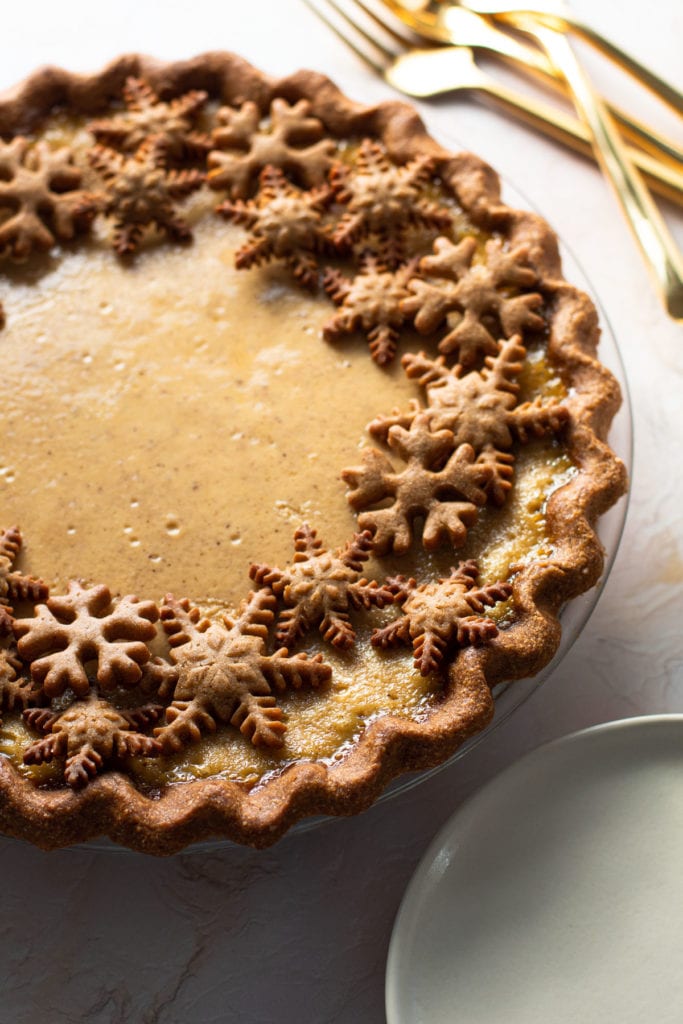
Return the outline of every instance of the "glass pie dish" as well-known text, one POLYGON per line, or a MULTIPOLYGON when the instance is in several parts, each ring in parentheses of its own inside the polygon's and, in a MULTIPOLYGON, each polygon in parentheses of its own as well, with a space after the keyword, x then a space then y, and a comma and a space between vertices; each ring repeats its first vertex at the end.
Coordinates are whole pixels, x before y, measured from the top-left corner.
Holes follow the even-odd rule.
POLYGON ((21 562, 21 532, 5 524, 0 551, 1 682, 12 763, 1 762, 3 829, 52 848, 105 834, 144 852, 169 853, 214 835, 261 847, 305 821, 353 813, 412 782, 410 772, 434 769, 519 706, 579 635, 614 556, 623 519, 630 432, 628 409, 616 421, 616 455, 604 438, 619 404, 621 370, 616 346, 602 343, 607 362, 596 359, 597 316, 588 294, 564 277, 557 238, 541 217, 501 201, 497 174, 470 153, 454 153, 428 135, 416 111, 400 102, 361 108, 312 71, 273 82, 231 54, 210 54, 170 66, 126 56, 95 76, 40 72, 0 105, 5 132, 3 202, 20 206, 0 227, 6 259, 4 340, 15 398, 4 410, 4 434, 20 473, 5 474, 6 513, 27 530, 26 562, 21 562), (158 586, 183 588, 156 601, 126 593, 132 582, 143 596, 158 586), (51 438, 50 486, 36 438, 51 438), (335 484, 322 483, 319 468, 329 462, 335 484), (246 565, 252 588, 240 605, 246 565), (339 474, 349 488, 340 509, 339 474))

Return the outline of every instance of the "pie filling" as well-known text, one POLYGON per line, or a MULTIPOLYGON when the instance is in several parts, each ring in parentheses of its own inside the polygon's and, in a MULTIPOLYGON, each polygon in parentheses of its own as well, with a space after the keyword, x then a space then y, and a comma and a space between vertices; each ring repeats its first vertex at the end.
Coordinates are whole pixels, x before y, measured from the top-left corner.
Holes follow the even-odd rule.
MULTIPOLYGON (((111 250, 112 224, 96 220, 90 238, 4 268, 1 297, 8 322, 0 334, 5 397, 0 414, 0 498, 4 525, 20 524, 24 545, 14 569, 41 577, 58 596, 77 578, 85 589, 104 582, 117 600, 132 593, 147 601, 188 598, 214 624, 236 614, 249 591, 270 593, 268 626, 286 621, 287 593, 272 577, 295 564, 293 538, 300 530, 308 553, 364 543, 362 575, 386 591, 383 602, 366 590, 367 606, 344 606, 329 641, 311 620, 292 646, 329 670, 319 685, 277 687, 278 728, 265 743, 219 712, 190 741, 152 757, 124 753, 118 760, 145 790, 215 775, 252 785, 295 760, 338 762, 368 722, 385 713, 421 719, 444 693, 443 648, 453 640, 444 624, 433 627, 434 661, 419 661, 417 630, 392 633, 392 621, 421 602, 421 590, 459 570, 459 600, 475 587, 493 589, 469 614, 457 643, 482 642, 515 619, 509 583, 521 564, 553 555, 545 514, 547 498, 576 472, 562 442, 563 418, 554 415, 568 392, 546 357, 542 304, 523 254, 474 228, 436 179, 426 183, 421 201, 451 217, 445 239, 433 210, 417 228, 423 265, 385 250, 405 243, 372 224, 367 245, 380 238, 379 253, 359 252, 352 227, 354 149, 337 173, 335 200, 343 207, 337 235, 348 229, 357 259, 354 280, 339 253, 315 259, 331 265, 324 289, 301 288, 295 279, 311 272, 312 249, 271 251, 263 266, 237 270, 249 210, 243 199, 225 200, 222 219, 213 214, 217 196, 203 187, 181 204, 191 243, 137 237, 124 217, 113 233, 120 256, 111 250), (466 385, 498 374, 500 386, 478 400, 478 424, 493 410, 507 426, 490 428, 480 445, 463 433, 468 409, 455 413, 466 385), (403 289, 405 316, 383 321, 377 295, 391 273, 403 289), (361 282, 375 326, 352 309, 351 283, 361 282), (429 473, 445 479, 428 497, 412 499, 429 473), (483 312, 467 291, 468 282, 493 298, 483 312), (455 456, 462 461, 461 476, 448 475, 455 456), (462 524, 453 517, 453 502, 462 504, 462 524), (529 420, 513 415, 529 402, 529 420)), ((62 784, 63 757, 23 763, 41 720, 10 706, 2 718, 0 749, 23 774, 48 787, 62 784)), ((268 167, 261 172, 261 231, 266 232, 264 208, 299 191, 268 167)), ((177 604, 165 616, 190 631, 171 658, 213 633, 194 634, 188 611, 177 604)), ((90 161, 107 182, 127 158, 106 147, 90 161)), ((128 684, 105 687, 111 708, 124 711, 136 702, 128 684)), ((57 685, 51 691, 53 713, 69 710, 78 687, 57 685)), ((58 126, 45 136, 56 152, 68 137, 82 145, 84 132, 58 126)), ((164 633, 158 628, 151 652, 170 659, 164 633)), ((366 170, 387 161, 365 143, 366 170)), ((134 153, 151 173, 157 165, 143 144, 134 153)))
MULTIPOLYGON (((249 589, 248 566, 260 560, 282 566, 291 559, 293 530, 307 521, 331 548, 339 548, 357 528, 339 468, 353 464, 368 441, 366 426, 380 409, 407 406, 420 392, 396 361, 389 369, 376 366, 358 335, 333 344, 321 339, 321 327, 331 314, 328 298, 300 291, 277 267, 244 274, 234 268, 234 253, 241 239, 240 228, 204 218, 195 228, 193 248, 162 246, 145 251, 132 266, 123 267, 110 250, 94 243, 61 256, 47 272, 26 267, 4 302, 9 320, 1 338, 7 401, 0 417, 5 449, 18 459, 0 467, 0 488, 5 520, 20 523, 26 539, 21 567, 40 576, 59 594, 75 575, 90 584, 106 581, 114 593, 160 598, 168 592, 187 595, 211 616, 236 607, 249 589)), ((418 673, 406 647, 384 652, 370 645, 367 626, 351 652, 338 653, 315 641, 306 647, 322 653, 333 669, 330 687, 279 695, 288 726, 282 749, 259 748, 227 725, 171 758, 137 759, 129 765, 133 776, 152 786, 216 774, 250 782, 293 759, 337 757, 369 719, 383 712, 419 716, 440 693, 440 680, 418 673)), ((543 515, 547 497, 573 472, 569 459, 555 439, 545 438, 518 448, 513 491, 503 508, 484 508, 456 559, 449 549, 429 553, 416 546, 405 556, 381 559, 376 571, 428 578, 447 573, 455 560, 476 558, 483 583, 509 577, 511 564, 552 553, 543 515)), ((59 778, 59 765, 23 765, 22 753, 33 736, 19 715, 5 714, 0 749, 30 776, 43 781, 59 778)), ((530 352, 519 400, 564 393, 539 347, 530 352)), ((424 347, 424 340, 405 331, 405 349, 424 347)), ((367 625, 386 620, 387 612, 377 611, 367 625)))

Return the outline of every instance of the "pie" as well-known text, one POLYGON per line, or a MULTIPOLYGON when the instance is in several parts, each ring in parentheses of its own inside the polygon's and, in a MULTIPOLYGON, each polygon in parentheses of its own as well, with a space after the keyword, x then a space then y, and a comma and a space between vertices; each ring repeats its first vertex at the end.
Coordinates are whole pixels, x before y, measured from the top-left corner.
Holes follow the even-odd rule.
POLYGON ((398 101, 365 108, 346 99, 326 77, 307 71, 274 81, 231 54, 211 54, 173 65, 127 55, 94 76, 42 70, 0 101, 0 291, 3 312, 0 480, 0 829, 49 849, 103 835, 136 849, 164 855, 210 835, 266 847, 303 816, 358 813, 400 774, 441 763, 494 716, 494 688, 541 671, 559 646, 561 606, 597 583, 604 563, 595 521, 625 492, 625 469, 604 440, 620 401, 618 384, 596 358, 599 328, 593 303, 562 277, 557 239, 540 217, 504 206, 495 172, 471 154, 449 154, 428 136, 415 110, 398 101))

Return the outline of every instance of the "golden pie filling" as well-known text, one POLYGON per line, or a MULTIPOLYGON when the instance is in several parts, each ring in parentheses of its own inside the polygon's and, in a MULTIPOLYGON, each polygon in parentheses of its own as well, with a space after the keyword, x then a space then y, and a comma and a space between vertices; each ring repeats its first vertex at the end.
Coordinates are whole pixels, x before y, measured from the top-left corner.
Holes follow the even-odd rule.
MULTIPOLYGON (((321 550, 342 551, 359 528, 373 536, 374 551, 362 555, 362 576, 402 591, 403 608, 419 607, 422 583, 445 578, 462 563, 477 563, 460 578, 461 590, 491 586, 496 597, 484 601, 488 634, 515 619, 508 582, 520 564, 553 554, 545 517, 547 500, 575 471, 562 444, 561 424, 544 415, 566 397, 566 389, 546 357, 543 329, 526 332, 523 350, 515 322, 536 324, 538 305, 519 297, 530 273, 500 239, 488 239, 472 227, 450 197, 451 239, 438 241, 420 276, 416 261, 392 271, 417 314, 374 334, 353 307, 353 286, 364 285, 363 308, 382 312, 373 296, 389 275, 386 258, 363 254, 355 282, 335 264, 323 290, 301 289, 293 279, 291 259, 241 271, 234 264, 244 240, 245 207, 225 209, 226 220, 213 215, 216 198, 204 188, 183 206, 193 243, 143 242, 135 259, 122 260, 111 250, 111 228, 97 220, 90 239, 3 269, 2 297, 7 323, 0 335, 4 389, 0 415, 0 494, 3 525, 18 523, 25 538, 17 569, 43 578, 53 594, 63 594, 74 578, 87 587, 105 583, 117 599, 132 594, 161 604, 166 594, 188 599, 213 623, 238 614, 241 603, 272 569, 293 564, 295 531, 314 530, 321 550), (456 441, 460 476, 454 476, 452 439, 470 412, 455 413, 469 386, 479 424, 493 411, 503 419, 475 453, 464 436, 456 441), (513 323, 500 340, 488 340, 491 332, 503 333, 489 311, 478 324, 466 287, 492 293, 500 321, 513 323), (457 499, 464 506, 458 543, 447 543, 442 509, 457 499), (426 506, 409 504, 428 472, 439 479, 426 506), (513 412, 528 403, 529 413, 512 431, 513 412), (420 544, 420 530, 436 530, 436 543, 420 544), (399 538, 401 528, 416 535, 409 544, 399 538), (448 330, 453 337, 440 351, 436 345, 448 330), (499 380, 495 389, 482 387, 485 378, 499 380), (438 299, 439 278, 447 298, 438 299)), ((293 761, 319 759, 334 765, 369 721, 382 714, 424 717, 443 691, 443 675, 420 666, 407 635, 390 634, 396 606, 372 600, 363 612, 346 608, 357 637, 352 647, 326 642, 315 623, 296 646, 332 669, 321 687, 284 687, 275 694, 282 722, 281 745, 261 744, 225 720, 210 723, 180 749, 160 757, 127 756, 123 759, 134 780, 149 789, 214 775, 251 784, 293 761), (373 628, 389 637, 385 645, 372 643, 373 628)), ((40 784, 59 785, 64 763, 24 764, 23 753, 36 738, 32 722, 10 707, 2 719, 0 751, 40 784)), ((271 170, 261 185, 274 207, 283 181, 271 170)), ((112 706, 124 711, 134 703, 129 690, 115 689, 109 696, 112 706)), ((67 710, 74 693, 61 687, 52 709, 67 710)), ((161 629, 153 651, 169 658, 161 629)), ((59 146, 66 136, 60 127, 49 144, 59 146)), ((338 195, 353 190, 344 177, 338 195)), ((115 157, 98 155, 102 168, 115 157)), ((441 194, 430 184, 430 203, 441 194)))
MULTIPOLYGON (((0 471, 4 520, 20 523, 26 539, 23 564, 61 593, 74 574, 91 584, 106 581, 114 593, 160 598, 168 592, 191 598, 211 615, 236 607, 249 588, 248 566, 259 561, 284 566, 291 557, 293 531, 304 521, 316 528, 327 546, 339 548, 357 528, 339 469, 358 461, 359 447, 369 444, 366 426, 379 410, 408 405, 418 392, 397 361, 388 369, 377 367, 358 336, 333 344, 321 340, 321 327, 330 316, 329 300, 295 289, 285 273, 273 268, 246 275, 232 266, 241 231, 235 227, 206 219, 196 226, 193 249, 163 246, 144 253, 133 266, 122 267, 111 251, 95 244, 62 256, 53 269, 18 273, 5 302, 9 322, 1 337, 6 398, 0 418, 6 456, 0 471)), ((370 718, 387 711, 407 715, 425 713, 439 683, 417 672, 406 647, 386 652, 371 646, 367 630, 349 654, 313 643, 334 670, 328 688, 279 694, 288 725, 282 749, 258 748, 228 725, 170 758, 136 760, 133 773, 150 784, 220 774, 249 781, 295 758, 335 758, 370 718)), ((543 516, 547 498, 572 472, 568 458, 555 439, 541 439, 518 449, 512 493, 503 508, 485 508, 456 559, 477 558, 482 581, 507 578, 512 564, 551 553, 543 516)), ((32 737, 19 716, 6 714, 0 748, 25 771, 42 779, 59 774, 56 765, 24 766, 20 754, 32 737)), ((455 559, 449 550, 428 554, 418 547, 409 556, 392 559, 390 570, 423 578, 448 572, 455 559)), ((523 398, 563 392, 538 348, 524 370, 523 398)))

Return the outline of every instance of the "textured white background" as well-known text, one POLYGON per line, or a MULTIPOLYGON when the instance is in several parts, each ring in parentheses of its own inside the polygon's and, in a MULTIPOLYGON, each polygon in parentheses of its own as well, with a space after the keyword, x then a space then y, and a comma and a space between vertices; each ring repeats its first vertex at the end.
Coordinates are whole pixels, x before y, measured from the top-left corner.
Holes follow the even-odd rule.
MULTIPOLYGON (((472 100, 455 99, 422 108, 430 127, 442 140, 451 135, 491 162, 545 215, 579 259, 613 326, 626 366, 634 404, 635 454, 632 497, 625 536, 611 577, 587 629, 553 677, 511 718, 463 760, 435 778, 353 820, 328 823, 315 831, 289 837, 267 853, 231 848, 159 861, 131 854, 73 850, 47 855, 15 842, 0 840, 0 1024, 66 1024, 262 1022, 382 1022, 385 954, 401 894, 430 839, 468 794, 525 752, 544 741, 594 723, 644 713, 683 710, 680 627, 683 574, 680 398, 683 384, 683 331, 664 316, 632 240, 597 169, 472 100)), ((0 88, 8 87, 43 62, 92 71, 122 51, 139 50, 164 58, 183 58, 207 49, 233 49, 274 75, 306 66, 327 72, 352 97, 369 102, 392 93, 369 75, 298 0, 164 2, 68 0, 3 4, 0 88)), ((683 10, 677 0, 657 0, 646 8, 635 0, 575 0, 576 9, 680 86, 683 10)), ((682 137, 681 125, 591 58, 590 64, 602 85, 627 106, 682 137)), ((683 216, 670 218, 680 240, 683 216)))

